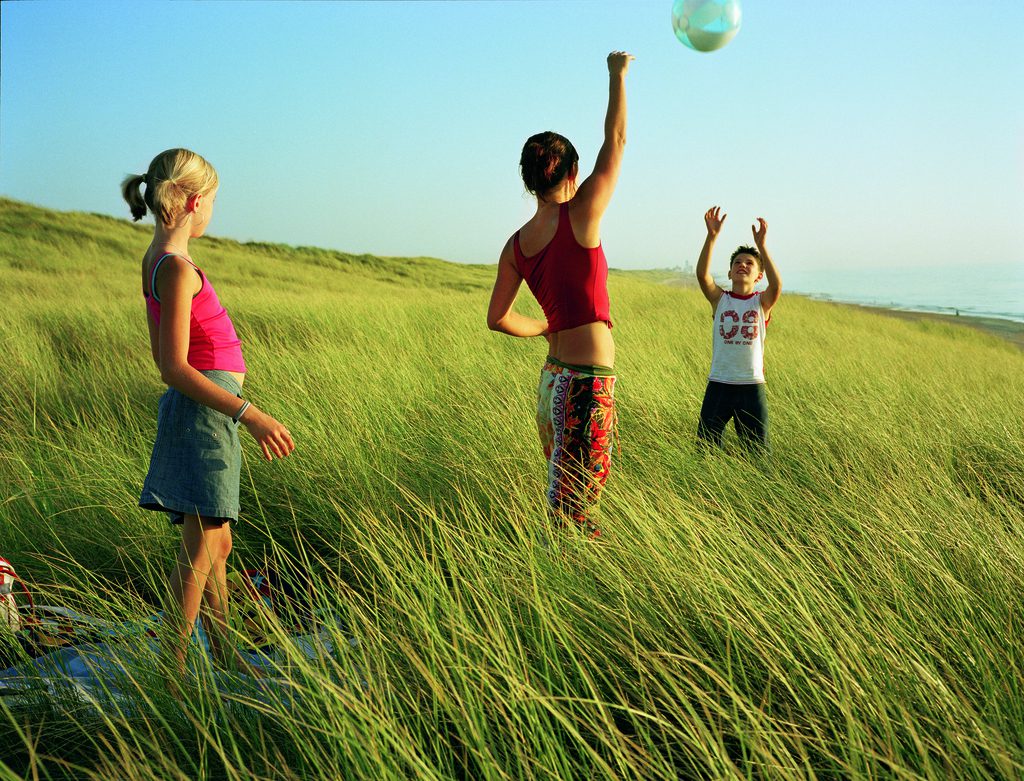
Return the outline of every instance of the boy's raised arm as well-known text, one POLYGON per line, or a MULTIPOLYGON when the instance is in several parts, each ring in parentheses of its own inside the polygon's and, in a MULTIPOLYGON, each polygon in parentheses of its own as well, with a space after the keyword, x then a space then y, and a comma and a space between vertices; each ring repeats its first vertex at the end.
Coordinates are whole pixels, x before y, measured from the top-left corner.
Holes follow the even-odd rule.
POLYGON ((761 257, 762 265, 767 283, 767 287, 761 295, 761 305, 766 321, 772 308, 777 302, 781 294, 782 286, 782 281, 777 268, 766 248, 765 243, 767 224, 763 218, 757 217, 757 224, 752 227, 755 244, 761 257))
POLYGON ((699 286, 714 310, 723 292, 722 288, 716 284, 710 270, 710 262, 715 242, 727 215, 721 213, 720 207, 716 206, 709 209, 704 216, 707 233, 696 267, 696 275, 699 286))

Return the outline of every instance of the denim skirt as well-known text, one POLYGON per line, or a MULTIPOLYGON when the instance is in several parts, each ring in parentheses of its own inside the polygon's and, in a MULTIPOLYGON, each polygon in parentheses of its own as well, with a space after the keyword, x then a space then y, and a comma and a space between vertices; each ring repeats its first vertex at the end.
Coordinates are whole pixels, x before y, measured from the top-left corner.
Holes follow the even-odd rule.
MULTIPOLYGON (((159 401, 157 433, 149 468, 138 504, 145 509, 169 513, 171 523, 181 524, 186 514, 194 514, 207 521, 230 521, 238 519, 241 452, 237 424, 228 416, 195 401, 173 388, 168 388, 159 401)), ((219 386, 239 396, 242 388, 229 372, 205 369, 202 374, 219 386)))

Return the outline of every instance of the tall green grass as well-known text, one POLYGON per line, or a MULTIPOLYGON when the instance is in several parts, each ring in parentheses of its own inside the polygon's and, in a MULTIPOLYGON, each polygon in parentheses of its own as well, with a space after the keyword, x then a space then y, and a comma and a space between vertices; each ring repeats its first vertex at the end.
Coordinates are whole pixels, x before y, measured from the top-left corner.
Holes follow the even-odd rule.
MULTIPOLYGON (((164 693, 161 661, 137 645, 127 705, 98 707, 40 697, 30 708, 0 706, 0 761, 14 777, 175 778, 645 778, 1017 778, 1024 774, 1024 420, 1024 355, 1010 345, 954 325, 904 322, 785 294, 774 314, 767 351, 773 450, 769 459, 744 458, 731 434, 724 452, 704 455, 692 443, 710 352, 710 317, 700 293, 665 274, 613 272, 610 281, 618 359, 621 446, 598 514, 605 535, 593 545, 570 536, 543 541, 545 471, 532 420, 543 343, 490 334, 483 320, 494 268, 207 239, 192 248, 232 315, 250 367, 245 394, 288 425, 299 445, 294 457, 267 465, 247 439, 233 567, 258 566, 268 560, 312 573, 320 608, 337 613, 336 653, 310 661, 290 651, 280 665, 289 686, 262 697, 219 695, 206 668, 183 705, 164 693)), ((149 354, 137 261, 151 230, 97 215, 59 213, 0 200, 0 549, 46 598, 118 621, 142 618, 159 605, 177 537, 162 517, 136 509, 162 387, 149 354)))

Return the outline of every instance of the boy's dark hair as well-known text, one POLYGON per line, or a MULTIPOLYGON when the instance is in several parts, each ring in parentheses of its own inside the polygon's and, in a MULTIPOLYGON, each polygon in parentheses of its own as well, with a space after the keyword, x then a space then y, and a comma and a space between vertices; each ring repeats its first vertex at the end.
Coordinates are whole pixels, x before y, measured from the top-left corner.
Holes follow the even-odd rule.
POLYGON ((578 155, 571 142, 563 136, 551 131, 547 131, 531 136, 525 143, 521 153, 520 168, 525 187, 531 193, 540 197, 547 193, 567 175, 578 160, 578 155))
POLYGON ((729 267, 731 268, 736 257, 742 254, 748 254, 755 258, 759 269, 763 269, 761 257, 759 252, 755 247, 745 246, 741 245, 734 251, 730 257, 729 267))

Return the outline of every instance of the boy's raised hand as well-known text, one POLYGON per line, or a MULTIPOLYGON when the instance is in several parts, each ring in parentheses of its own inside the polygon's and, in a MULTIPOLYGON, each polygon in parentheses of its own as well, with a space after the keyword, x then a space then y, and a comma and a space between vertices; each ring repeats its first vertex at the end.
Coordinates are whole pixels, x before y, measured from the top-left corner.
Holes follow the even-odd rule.
POLYGON ((724 291, 716 283, 710 271, 710 263, 717 237, 726 218, 717 205, 707 210, 704 216, 707 232, 696 266, 695 273, 698 283, 705 297, 709 301, 713 312, 724 291))
POLYGON ((765 246, 765 241, 767 230, 767 223, 764 218, 758 216, 756 224, 752 226, 752 232, 757 249, 761 256, 761 264, 767 283, 767 288, 761 293, 761 304, 764 315, 767 321, 774 306, 781 295, 782 281, 776 266, 765 246))
POLYGON ((705 213, 704 218, 707 229, 708 236, 712 238, 716 238, 728 214, 721 213, 720 207, 716 206, 711 208, 705 213))
POLYGON ((757 217, 757 224, 752 226, 752 231, 755 243, 759 251, 764 252, 764 246, 767 229, 767 224, 763 217, 757 217))

